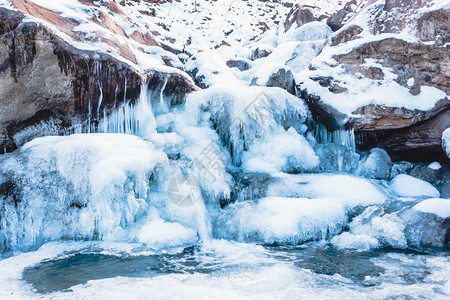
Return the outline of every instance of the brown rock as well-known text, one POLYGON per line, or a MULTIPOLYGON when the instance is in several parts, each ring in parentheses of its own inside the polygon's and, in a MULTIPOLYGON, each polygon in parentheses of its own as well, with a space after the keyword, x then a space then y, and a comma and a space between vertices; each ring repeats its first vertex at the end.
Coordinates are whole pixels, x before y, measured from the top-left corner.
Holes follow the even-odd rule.
POLYGON ((61 134, 75 123, 90 120, 95 125, 103 115, 96 112, 111 112, 114 107, 126 99, 132 101, 136 100, 140 93, 140 89, 145 77, 149 80, 149 90, 159 95, 162 87, 167 79, 163 94, 172 106, 181 103, 186 93, 196 89, 190 80, 178 74, 152 72, 141 74, 129 65, 106 54, 76 49, 55 35, 45 27, 36 23, 21 23, 23 13, 0 8, 0 108, 0 129, 2 133, 0 140, 0 153, 6 150, 11 151, 34 137, 49 134, 61 134), (102 103, 98 102, 102 93, 102 103))
POLYGON ((292 25, 296 24, 297 28, 307 23, 312 22, 316 20, 312 12, 307 8, 306 8, 299 4, 296 4, 296 5, 292 7, 288 14, 284 23, 285 32, 287 32, 292 26, 292 25))

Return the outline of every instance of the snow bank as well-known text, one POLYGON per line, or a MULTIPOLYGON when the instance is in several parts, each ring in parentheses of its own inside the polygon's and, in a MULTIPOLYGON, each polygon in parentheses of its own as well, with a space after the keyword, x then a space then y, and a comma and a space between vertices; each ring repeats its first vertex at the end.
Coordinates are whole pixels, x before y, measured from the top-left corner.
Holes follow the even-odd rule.
POLYGON ((421 180, 405 174, 400 174, 395 177, 390 183, 390 188, 400 196, 407 197, 439 197, 440 195, 439 191, 435 187, 429 183, 425 181, 421 180))

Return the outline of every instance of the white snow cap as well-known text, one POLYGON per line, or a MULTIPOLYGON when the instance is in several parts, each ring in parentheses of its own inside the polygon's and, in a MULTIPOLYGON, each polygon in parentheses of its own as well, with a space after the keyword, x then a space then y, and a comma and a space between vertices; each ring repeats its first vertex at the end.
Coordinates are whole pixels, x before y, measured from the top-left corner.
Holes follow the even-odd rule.
POLYGON ((395 177, 390 183, 390 187, 400 196, 407 197, 439 197, 440 193, 434 186, 427 182, 405 174, 400 174, 395 177))
POLYGON ((450 199, 435 198, 431 198, 421 202, 413 207, 415 210, 420 211, 426 213, 431 213, 436 215, 444 219, 450 217, 450 199))

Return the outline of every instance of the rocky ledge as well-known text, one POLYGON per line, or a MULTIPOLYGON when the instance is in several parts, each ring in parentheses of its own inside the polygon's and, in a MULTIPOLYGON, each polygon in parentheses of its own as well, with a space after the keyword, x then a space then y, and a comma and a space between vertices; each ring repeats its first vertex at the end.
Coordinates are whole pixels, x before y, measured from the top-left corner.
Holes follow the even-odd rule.
POLYGON ((378 146, 384 148, 394 159, 417 160, 432 160, 445 157, 441 144, 442 132, 450 126, 450 61, 448 19, 450 12, 450 5, 436 6, 432 1, 406 0, 388 0, 386 1, 371 1, 346 24, 336 31, 328 40, 321 52, 313 61, 309 69, 303 73, 297 85, 297 94, 308 101, 314 114, 331 129, 342 127, 354 127, 359 147, 365 149, 378 146))
MULTIPOLYGON (((136 101, 141 91, 141 86, 145 83, 149 91, 162 96, 171 105, 182 103, 186 94, 196 89, 192 80, 180 70, 170 67, 171 63, 167 58, 167 70, 140 70, 130 61, 121 56, 117 56, 100 51, 92 51, 78 48, 61 37, 48 22, 66 22, 53 12, 45 17, 47 23, 31 19, 29 15, 17 9, 0 8, 0 104, 1 108, 0 113, 0 153, 12 151, 26 142, 39 136, 60 134, 72 130, 74 125, 89 122, 95 125, 106 114, 125 101, 136 101)), ((41 8, 38 12, 42 13, 48 10, 41 8)))

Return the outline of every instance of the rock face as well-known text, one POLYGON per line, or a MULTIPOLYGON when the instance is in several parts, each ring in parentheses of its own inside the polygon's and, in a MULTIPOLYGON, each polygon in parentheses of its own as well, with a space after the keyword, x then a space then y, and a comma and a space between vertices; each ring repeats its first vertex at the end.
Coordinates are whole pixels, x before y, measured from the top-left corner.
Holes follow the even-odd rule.
POLYGON ((10 151, 37 136, 62 134, 77 123, 89 120, 95 124, 100 119, 104 112, 108 113, 124 101, 135 101, 138 97, 143 83, 148 82, 149 90, 158 93, 164 87, 163 95, 172 104, 181 103, 186 93, 196 88, 192 82, 178 73, 161 73, 150 71, 144 74, 129 64, 105 53, 77 49, 54 33, 51 29, 36 22, 22 22, 25 14, 0 7, 0 107, 0 126, 2 133, 0 140, 0 152, 10 151))
POLYGON ((306 8, 299 4, 295 4, 292 8, 288 14, 285 21, 284 25, 285 31, 286 33, 292 26, 292 25, 296 24, 297 28, 307 23, 312 22, 316 20, 312 12, 307 8, 306 8))
POLYGON ((450 6, 430 7, 421 0, 388 0, 386 1, 370 1, 364 9, 347 24, 330 37, 325 47, 310 67, 309 76, 304 78, 304 84, 298 85, 298 94, 308 101, 314 114, 332 129, 342 126, 354 127, 360 147, 367 148, 379 146, 385 149, 394 160, 410 159, 417 155, 416 160, 433 160, 433 154, 442 157, 441 138, 442 132, 448 125, 450 102, 448 98, 450 91, 450 61, 448 21, 450 6), (380 94, 369 94, 370 86, 380 86, 380 94), (403 38, 407 31, 417 37, 415 42, 403 38), (347 106, 332 101, 339 95, 343 101, 349 101, 347 106), (421 104, 432 97, 437 100, 425 108, 421 104), (420 96, 429 91, 433 91, 433 96, 420 96), (398 101, 392 97, 411 100, 398 101), (328 63, 330 57, 334 60, 334 64, 328 63), (342 107, 355 107, 346 111, 342 107), (364 103, 363 98, 370 100, 364 103), (317 82, 320 86, 316 89, 317 82))

